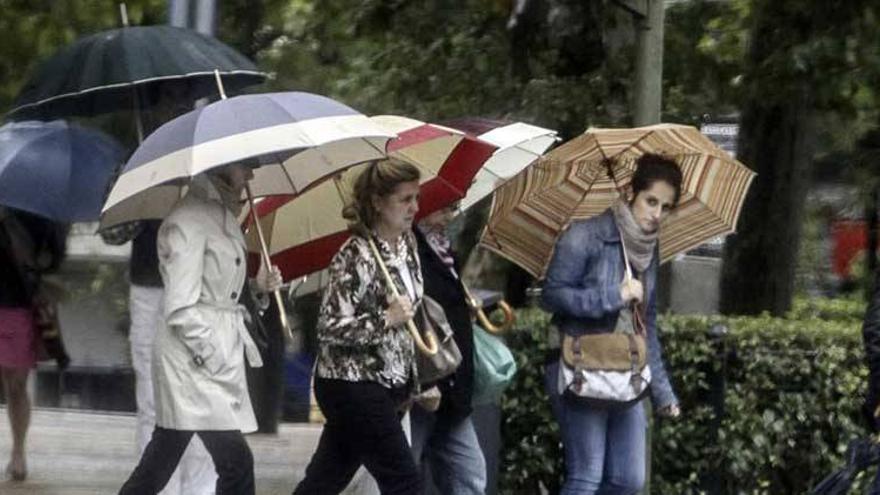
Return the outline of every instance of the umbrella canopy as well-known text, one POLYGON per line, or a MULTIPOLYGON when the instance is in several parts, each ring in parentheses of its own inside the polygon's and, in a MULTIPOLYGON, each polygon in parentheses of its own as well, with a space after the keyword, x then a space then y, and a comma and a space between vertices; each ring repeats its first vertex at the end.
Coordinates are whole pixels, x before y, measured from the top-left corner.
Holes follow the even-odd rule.
POLYGON ((506 122, 482 118, 463 118, 443 122, 446 126, 459 130, 482 141, 492 144, 497 148, 492 157, 484 163, 474 178, 473 183, 460 203, 459 212, 465 211, 481 200, 485 198, 536 160, 557 140, 556 131, 520 122, 506 122))
POLYGON ((247 160, 258 167, 250 186, 255 195, 300 194, 316 182, 359 162, 384 158, 386 143, 395 135, 356 111, 327 97, 299 92, 246 95, 221 100, 183 115, 163 125, 147 138, 131 157, 111 192, 102 212, 102 227, 137 219, 164 218, 185 191, 189 178, 219 166, 247 160))
POLYGON ((108 183, 125 156, 123 148, 109 137, 97 131, 69 125, 63 121, 41 122, 27 121, 7 124, 0 128, 0 204, 31 212, 61 222, 93 221, 99 218, 102 202, 108 183))
POLYGON ((127 27, 105 31, 82 38, 63 48, 39 65, 34 74, 21 91, 8 115, 15 119, 73 116, 89 116, 133 107, 133 88, 141 88, 158 82, 184 79, 190 81, 190 96, 194 99, 215 95, 214 70, 219 70, 227 89, 234 90, 262 82, 266 75, 244 56, 216 39, 188 29, 162 25, 155 26, 127 27))
POLYGON ((481 245, 512 261, 538 278, 542 277, 559 236, 571 221, 588 218, 603 213, 619 196, 619 189, 629 184, 638 157, 649 152, 674 158, 683 172, 682 195, 678 206, 665 221, 660 234, 661 262, 717 236, 733 232, 748 188, 755 174, 718 147, 693 127, 673 124, 660 125, 629 129, 593 129, 553 150, 497 191, 488 223, 480 241, 481 245), (612 166, 613 178, 608 174, 607 163, 612 166))
MULTIPOLYGON (((283 277, 287 280, 318 271, 328 266, 333 256, 349 235, 347 222, 341 216, 342 209, 350 200, 354 182, 366 165, 360 165, 348 169, 333 180, 325 182, 299 196, 268 198, 258 204, 256 209, 267 238, 269 252, 273 262, 281 269, 283 277)), ((421 170, 420 217, 462 198, 480 166, 491 157, 496 147, 457 131, 407 118, 392 116, 378 116, 371 119, 399 136, 388 143, 388 155, 413 164, 421 170)), ((252 252, 257 250, 255 235, 249 231, 249 247, 252 252)))

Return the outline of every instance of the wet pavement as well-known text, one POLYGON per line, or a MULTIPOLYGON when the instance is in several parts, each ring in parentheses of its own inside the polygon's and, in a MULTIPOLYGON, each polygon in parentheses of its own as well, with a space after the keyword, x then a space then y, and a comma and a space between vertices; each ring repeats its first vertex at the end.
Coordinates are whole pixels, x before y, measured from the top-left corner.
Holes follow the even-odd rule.
MULTIPOLYGON (((28 457, 29 479, 21 483, 0 480, 0 495, 78 495, 115 494, 137 462, 134 437, 135 416, 126 414, 108 414, 74 411, 37 409, 34 413, 28 440, 28 457)), ((281 424, 277 435, 255 434, 246 437, 254 454, 257 495, 288 495, 302 477, 321 432, 321 425, 297 424, 281 424)), ((8 459, 11 439, 5 409, 0 407, 0 467, 4 466, 8 459)), ((355 481, 346 494, 361 494, 370 491, 363 488, 370 481, 364 476, 355 481)))

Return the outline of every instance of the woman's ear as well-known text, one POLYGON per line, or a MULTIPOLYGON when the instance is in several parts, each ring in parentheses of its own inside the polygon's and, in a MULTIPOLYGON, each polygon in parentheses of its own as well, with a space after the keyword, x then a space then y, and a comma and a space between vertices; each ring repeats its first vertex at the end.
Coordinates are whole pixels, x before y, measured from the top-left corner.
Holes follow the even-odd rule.
POLYGON ((380 196, 373 194, 371 196, 371 204, 372 208, 375 212, 379 211, 379 210, 381 206, 381 200, 380 196))
POLYGON ((633 189, 631 184, 629 184, 625 186, 623 190, 623 194, 625 199, 628 204, 632 204, 635 200, 635 196, 633 192, 633 189))

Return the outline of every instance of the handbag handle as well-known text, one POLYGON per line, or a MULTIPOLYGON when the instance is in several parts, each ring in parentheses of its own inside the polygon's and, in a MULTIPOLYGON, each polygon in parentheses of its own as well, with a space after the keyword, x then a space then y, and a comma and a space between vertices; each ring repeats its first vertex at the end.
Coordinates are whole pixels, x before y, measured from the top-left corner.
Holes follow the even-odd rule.
MULTIPOLYGON (((438 346, 433 334, 427 333, 427 343, 423 340, 421 334, 411 318, 405 323, 407 328, 416 345, 423 354, 430 356, 435 355, 438 350, 438 346)), ((368 236, 368 241, 372 252, 377 262, 380 267, 388 286, 390 287, 395 298, 399 297, 399 292, 372 238, 368 236)))

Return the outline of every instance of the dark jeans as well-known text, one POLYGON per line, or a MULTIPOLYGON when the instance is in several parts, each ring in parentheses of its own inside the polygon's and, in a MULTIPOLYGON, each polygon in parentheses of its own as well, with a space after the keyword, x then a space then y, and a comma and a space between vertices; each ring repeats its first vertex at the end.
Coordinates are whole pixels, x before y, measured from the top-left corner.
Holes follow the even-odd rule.
POLYGON ((138 465, 120 490, 119 495, 154 495, 160 492, 170 479, 194 433, 198 434, 213 460, 218 475, 216 495, 254 495, 255 488, 252 453, 242 433, 238 430, 224 431, 184 431, 161 428, 157 425, 138 465))
POLYGON ((307 467, 305 477, 295 490, 294 495, 332 495, 340 493, 348 484, 360 466, 364 465, 376 480, 383 495, 419 495, 421 487, 421 479, 400 421, 399 408, 406 396, 402 391, 388 389, 378 384, 369 382, 351 382, 318 378, 314 381, 316 398, 327 420, 316 451, 307 467))

